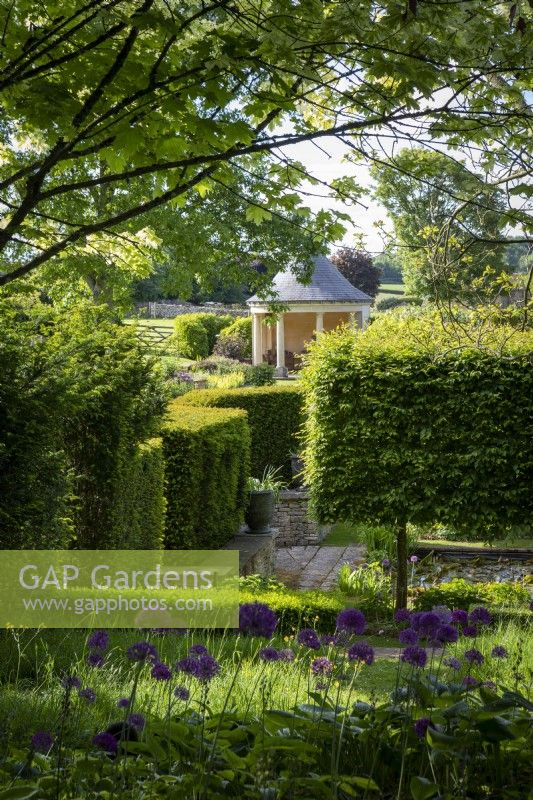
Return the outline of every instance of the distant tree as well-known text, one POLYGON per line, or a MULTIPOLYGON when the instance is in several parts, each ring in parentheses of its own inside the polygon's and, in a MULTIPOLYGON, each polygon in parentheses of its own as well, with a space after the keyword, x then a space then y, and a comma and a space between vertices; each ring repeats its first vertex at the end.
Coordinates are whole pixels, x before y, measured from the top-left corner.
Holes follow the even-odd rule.
POLYGON ((367 252, 354 250, 347 248, 341 248, 331 260, 344 277, 355 287, 361 290, 374 298, 378 291, 381 275, 381 271, 373 262, 372 258, 367 252))

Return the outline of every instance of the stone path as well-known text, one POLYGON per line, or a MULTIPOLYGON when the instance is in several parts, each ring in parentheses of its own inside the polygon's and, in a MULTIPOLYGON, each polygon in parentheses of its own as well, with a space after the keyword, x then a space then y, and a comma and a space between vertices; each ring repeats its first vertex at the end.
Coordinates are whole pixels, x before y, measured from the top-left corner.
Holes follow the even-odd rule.
POLYGON ((351 545, 346 547, 319 546, 304 546, 276 549, 276 574, 279 580, 291 588, 306 589, 331 589, 335 587, 339 570, 342 565, 347 562, 354 566, 364 561, 364 545, 351 545))

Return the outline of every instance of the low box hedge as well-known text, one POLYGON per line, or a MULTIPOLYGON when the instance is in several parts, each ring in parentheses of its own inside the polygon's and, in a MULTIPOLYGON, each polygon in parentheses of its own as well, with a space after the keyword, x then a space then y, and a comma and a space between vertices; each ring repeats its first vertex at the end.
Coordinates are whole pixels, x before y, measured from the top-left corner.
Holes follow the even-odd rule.
POLYGON ((430 610, 435 606, 444 605, 452 609, 457 608, 467 609, 474 605, 483 605, 494 608, 526 608, 530 598, 528 590, 524 584, 519 582, 511 583, 487 582, 469 583, 460 577, 431 588, 414 590, 413 605, 416 610, 430 610))
POLYGON ((250 438, 245 412, 239 409, 189 408, 183 405, 178 398, 169 405, 169 411, 162 433, 165 462, 165 489, 167 508, 164 541, 166 549, 214 549, 222 547, 239 531, 247 501, 247 478, 249 474, 250 438))
POLYGON ((266 466, 280 468, 285 479, 290 480, 291 476, 290 453, 299 450, 299 434, 303 421, 303 397, 300 387, 294 383, 271 386, 251 387, 226 390, 209 389, 191 392, 178 399, 182 405, 202 407, 227 408, 240 408, 246 411, 251 433, 251 475, 260 478, 266 466))

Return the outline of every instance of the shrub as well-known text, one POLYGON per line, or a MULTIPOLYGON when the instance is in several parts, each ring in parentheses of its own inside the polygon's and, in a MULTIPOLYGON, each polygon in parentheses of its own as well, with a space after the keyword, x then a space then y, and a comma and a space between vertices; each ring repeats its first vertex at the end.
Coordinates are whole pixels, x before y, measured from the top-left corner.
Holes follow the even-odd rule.
POLYGON ((299 448, 299 433, 302 423, 302 395, 300 389, 292 383, 279 386, 257 387, 229 390, 201 390, 190 393, 177 401, 185 405, 225 408, 241 408, 247 412, 251 435, 251 476, 260 477, 266 467, 281 468, 283 478, 290 480, 292 476, 290 465, 290 453, 299 448))
POLYGON ((382 569, 379 563, 374 563, 362 565, 353 569, 349 563, 343 564, 338 574, 338 586, 340 591, 350 599, 357 608, 371 608, 374 614, 383 618, 388 616, 392 606, 392 577, 382 569))
POLYGON ((467 608, 472 605, 486 605, 490 607, 515 607, 525 606, 529 600, 529 591, 523 583, 469 583, 463 579, 457 578, 449 582, 432 588, 415 590, 413 604, 416 610, 428 610, 438 605, 445 605, 451 608, 467 608))
POLYGON ((274 366, 264 363, 249 367, 246 372, 246 384, 252 386, 260 386, 273 385, 275 382, 275 370, 274 366))
POLYGON ((161 439, 153 439, 139 445, 122 473, 116 493, 116 498, 113 508, 112 522, 113 538, 107 544, 114 549, 162 549, 166 503, 164 495, 164 459, 161 439))
POLYGON ((400 296, 393 296, 384 298, 376 303, 376 310, 381 312, 405 306, 418 306, 422 305, 422 299, 416 296, 410 295, 404 295, 400 296))
POLYGON ((236 409, 206 408, 197 409, 185 407, 181 399, 171 403, 162 434, 165 460, 167 509, 165 532, 165 547, 171 549, 219 548, 223 546, 239 531, 247 499, 246 483, 249 471, 249 432, 244 412, 236 409))
POLYGON ((230 323, 233 318, 229 315, 221 315, 205 312, 180 315, 176 317, 174 323, 174 334, 171 341, 178 355, 191 359, 205 358, 211 354, 220 331, 230 323))
POLYGON ((237 337, 242 343, 243 360, 252 358, 252 319, 250 315, 246 317, 238 317, 233 320, 230 325, 226 326, 220 332, 217 344, 217 349, 220 342, 225 339, 237 337))
POLYGON ((216 389, 232 389, 244 386, 246 377, 245 371, 239 371, 230 372, 220 375, 211 375, 208 379, 208 387, 216 389))
POLYGON ((214 353, 220 356, 223 356, 229 359, 235 359, 241 361, 250 358, 248 345, 245 337, 237 333, 219 336, 214 348, 214 353))

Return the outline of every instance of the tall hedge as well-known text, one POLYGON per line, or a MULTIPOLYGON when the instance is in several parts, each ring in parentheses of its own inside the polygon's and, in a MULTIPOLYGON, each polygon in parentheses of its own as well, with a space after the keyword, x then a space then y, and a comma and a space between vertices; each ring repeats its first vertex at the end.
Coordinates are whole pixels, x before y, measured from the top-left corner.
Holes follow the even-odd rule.
POLYGON ((251 433, 251 474, 256 477, 260 477, 266 467, 271 466, 281 469, 283 475, 288 481, 291 477, 290 454, 300 449, 299 433, 303 423, 303 395, 297 383, 289 383, 273 386, 255 387, 224 390, 203 390, 191 392, 178 399, 182 405, 224 408, 240 408, 246 411, 251 433))
POLYGON ((108 545, 115 549, 159 549, 163 547, 166 503, 164 489, 164 458, 162 438, 155 438, 139 444, 117 481, 115 503, 113 508, 112 527, 112 538, 108 545))
POLYGON ((174 325, 174 334, 172 338, 172 343, 178 355, 190 359, 204 358, 212 353, 217 337, 221 330, 229 325, 233 320, 232 315, 222 315, 206 312, 199 312, 180 315, 175 318, 174 325))
MULTIPOLYGON (((458 338, 431 315, 384 315, 362 334, 347 329, 322 336, 313 345, 303 380, 307 392, 306 469, 315 511, 320 521, 382 522, 404 530, 406 522, 421 524, 442 523, 463 532, 466 538, 491 538, 505 533, 513 525, 531 524, 533 505, 531 482, 533 471, 533 337, 498 328, 479 348, 472 345, 480 331, 474 328, 458 338)), ((403 556, 397 563, 403 569, 403 556)))
POLYGON ((188 408, 176 400, 171 403, 162 434, 165 461, 167 510, 165 533, 165 548, 170 549, 221 548, 239 531, 247 501, 247 479, 249 474, 250 438, 245 412, 235 409, 188 408))

